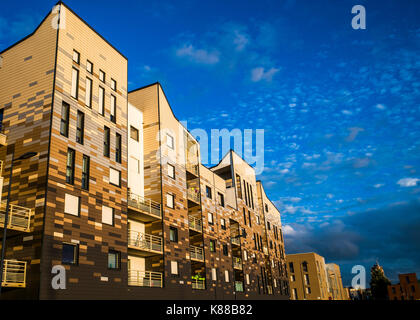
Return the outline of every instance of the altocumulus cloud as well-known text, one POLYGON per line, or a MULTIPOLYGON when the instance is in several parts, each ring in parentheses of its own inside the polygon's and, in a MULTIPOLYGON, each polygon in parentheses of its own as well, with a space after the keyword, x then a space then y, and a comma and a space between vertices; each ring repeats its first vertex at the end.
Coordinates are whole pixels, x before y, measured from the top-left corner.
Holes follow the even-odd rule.
POLYGON ((330 222, 319 225, 307 223, 303 224, 291 223, 283 226, 285 237, 285 246, 288 253, 315 252, 325 257, 326 261, 338 263, 342 269, 342 276, 345 285, 349 285, 352 277, 351 270, 352 266, 359 264, 364 265, 368 273, 370 268, 377 258, 382 266, 383 265, 387 276, 392 280, 396 281, 398 273, 411 272, 420 273, 420 227, 420 199, 409 202, 397 204, 380 209, 366 211, 334 219, 330 222))
POLYGON ((209 64, 209 65, 218 63, 219 61, 219 52, 215 50, 210 51, 203 49, 198 49, 193 46, 194 45, 188 44, 190 45, 185 45, 180 48, 176 50, 176 55, 179 57, 187 58, 189 61, 200 64, 209 64))
POLYGON ((396 183, 403 187, 412 187, 416 186, 418 181, 420 181, 420 179, 416 178, 402 178, 396 183))

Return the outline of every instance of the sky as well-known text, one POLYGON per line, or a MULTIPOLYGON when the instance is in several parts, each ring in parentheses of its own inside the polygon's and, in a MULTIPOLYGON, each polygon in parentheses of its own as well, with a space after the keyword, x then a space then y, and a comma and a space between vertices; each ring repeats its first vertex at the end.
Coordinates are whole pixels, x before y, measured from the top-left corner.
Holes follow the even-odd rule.
MULTIPOLYGON (((363 265, 368 272, 377 259, 391 280, 396 282, 398 273, 415 272, 420 276, 420 1, 390 0, 373 1, 351 0, 195 1, 191 0, 165 1, 89 1, 68 0, 64 2, 126 56, 129 62, 129 91, 159 80, 177 117, 186 122, 189 130, 203 129, 210 135, 212 129, 264 130, 264 171, 257 177, 263 181, 267 193, 281 212, 287 253, 315 252, 340 265, 344 285, 350 285, 353 265, 363 265), (366 7, 366 30, 354 30, 350 24, 354 16, 350 11, 355 4, 366 7)), ((48 1, 21 1, 3 1, 0 13, 0 48, 5 48, 33 31, 56 2, 48 1)))

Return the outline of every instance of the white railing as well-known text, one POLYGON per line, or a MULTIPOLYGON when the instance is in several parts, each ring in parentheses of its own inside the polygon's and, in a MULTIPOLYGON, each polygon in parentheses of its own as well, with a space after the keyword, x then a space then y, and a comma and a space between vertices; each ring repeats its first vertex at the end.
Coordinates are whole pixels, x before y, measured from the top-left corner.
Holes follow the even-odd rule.
POLYGON ((199 290, 204 290, 205 288, 205 279, 201 279, 197 278, 198 279, 192 279, 192 289, 199 290))
POLYGON ((6 287, 26 287, 26 262, 22 261, 12 260, 4 260, 3 276, 1 286, 6 287))
MULTIPOLYGON (((30 232, 30 224, 32 213, 32 209, 12 204, 10 204, 9 207, 7 226, 7 228, 26 232, 30 232)), ((5 218, 7 201, 2 201, 0 207, 0 227, 4 227, 5 223, 5 218)))
POLYGON ((128 285, 131 286, 152 287, 157 287, 161 288, 162 286, 163 278, 162 273, 156 272, 145 271, 133 270, 129 270, 128 273, 128 285))
POLYGON ((238 292, 242 292, 244 291, 243 286, 243 282, 241 281, 235 281, 235 291, 238 292))
POLYGON ((188 199, 197 203, 201 202, 200 201, 200 195, 198 189, 188 188, 187 191, 187 195, 188 199))
POLYGON ((135 248, 147 251, 151 251, 158 252, 162 253, 163 251, 163 241, 162 237, 147 234, 139 232, 133 230, 129 230, 129 234, 128 245, 135 248))
POLYGON ((242 268, 242 259, 237 257, 234 257, 233 260, 233 267, 236 269, 242 270, 243 266, 242 268))
POLYGON ((231 243, 239 246, 240 244, 240 238, 237 236, 232 236, 231 239, 231 243))
POLYGON ((198 247, 194 246, 190 246, 190 254, 191 260, 204 261, 204 253, 203 248, 198 247))
POLYGON ((202 220, 193 216, 189 216, 189 225, 190 229, 191 229, 198 232, 202 232, 202 220))
POLYGON ((129 191, 128 194, 128 206, 132 207, 154 216, 158 218, 162 218, 161 209, 161 204, 151 200, 135 194, 129 191))

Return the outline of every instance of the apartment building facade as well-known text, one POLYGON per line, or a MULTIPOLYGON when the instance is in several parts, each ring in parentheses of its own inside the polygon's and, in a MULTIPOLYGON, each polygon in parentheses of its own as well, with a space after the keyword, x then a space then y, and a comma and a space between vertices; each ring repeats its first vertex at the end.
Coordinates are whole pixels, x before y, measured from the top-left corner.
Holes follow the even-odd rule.
POLYGON ((406 274, 399 274, 398 276, 400 281, 398 284, 388 285, 388 292, 389 300, 420 300, 420 282, 417 278, 416 273, 408 273, 406 274))
POLYGON ((286 258, 287 262, 291 294, 291 300, 348 300, 348 297, 344 291, 342 283, 340 270, 338 265, 334 264, 326 264, 324 257, 312 252, 310 253, 289 254, 286 258))
POLYGON ((175 117, 159 83, 127 93, 127 59, 65 4, 59 2, 31 35, 0 53, 0 105, 3 132, 0 136, 0 156, 4 179, 0 217, 0 232, 7 225, 6 256, 1 298, 64 299, 289 299, 289 290, 279 212, 266 196, 262 184, 256 181, 254 170, 234 152, 229 152, 215 168, 201 166, 199 144, 175 117), (9 219, 5 222, 6 200, 12 158, 33 151, 37 152, 37 156, 14 163, 10 196, 9 219), (65 289, 53 288, 54 277, 60 275, 55 266, 63 266, 65 270, 65 289))

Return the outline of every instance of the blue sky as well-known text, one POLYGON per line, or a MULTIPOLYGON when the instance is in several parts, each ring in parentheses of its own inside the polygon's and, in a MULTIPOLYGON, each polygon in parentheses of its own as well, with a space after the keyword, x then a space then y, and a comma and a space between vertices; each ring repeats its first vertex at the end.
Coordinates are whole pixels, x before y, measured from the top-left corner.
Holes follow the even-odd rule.
MULTIPOLYGON (((378 259, 391 279, 396 280, 398 272, 420 272, 420 62, 420 1, 347 1, 302 0, 266 1, 120 1, 117 7, 115 1, 84 1, 68 0, 68 5, 129 58, 129 90, 157 81, 161 82, 177 117, 188 122, 188 129, 252 129, 265 129, 265 170, 259 177, 265 184, 268 193, 281 211, 288 253, 314 251, 341 265, 345 285, 349 284, 352 265, 361 264, 368 268, 378 259), (367 13, 367 30, 351 29, 351 8, 357 4, 365 5, 367 13)), ((2 4, 0 15, 0 47, 5 48, 31 32, 54 5, 51 1, 9 1, 2 4)))

